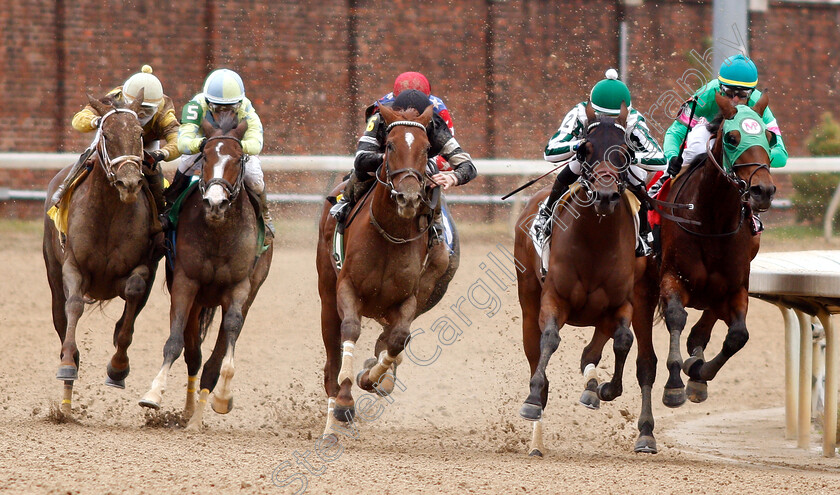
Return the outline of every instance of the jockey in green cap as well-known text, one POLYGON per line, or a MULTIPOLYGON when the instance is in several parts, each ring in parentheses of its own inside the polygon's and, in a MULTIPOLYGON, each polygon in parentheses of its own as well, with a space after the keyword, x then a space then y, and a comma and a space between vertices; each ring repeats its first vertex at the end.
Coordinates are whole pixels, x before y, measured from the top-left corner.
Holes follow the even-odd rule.
MULTIPOLYGON (((586 106, 590 104, 596 113, 616 117, 621 113, 622 102, 629 109, 626 123, 628 144, 634 152, 628 171, 629 182, 633 185, 641 185, 645 183, 648 171, 664 170, 666 163, 660 146, 650 134, 643 115, 631 106, 631 95, 626 85, 618 79, 617 71, 610 69, 606 71, 606 78, 600 81, 592 88, 589 100, 578 103, 564 118, 559 128, 549 141, 545 148, 544 159, 550 162, 570 161, 558 174, 550 195, 540 207, 534 223, 534 231, 537 242, 543 246, 551 231, 551 220, 555 203, 581 175, 581 165, 575 157, 578 146, 581 142, 588 124, 586 114, 586 106)), ((650 253, 646 210, 643 205, 640 214, 640 238, 637 244, 637 255, 644 256, 650 253)))

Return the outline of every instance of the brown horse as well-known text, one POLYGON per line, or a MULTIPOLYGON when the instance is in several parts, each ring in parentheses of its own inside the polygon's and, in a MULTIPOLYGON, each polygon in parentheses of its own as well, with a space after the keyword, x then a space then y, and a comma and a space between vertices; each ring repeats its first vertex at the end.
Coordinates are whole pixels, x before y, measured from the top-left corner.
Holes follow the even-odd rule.
POLYGON ((765 93, 753 108, 739 105, 736 109, 728 99, 719 94, 715 97, 722 114, 711 129, 716 137, 714 146, 706 155, 702 155, 674 180, 666 200, 672 203, 693 203, 695 208, 682 216, 692 223, 678 223, 664 216, 661 227, 662 253, 659 263, 650 263, 644 280, 638 284, 633 325, 638 342, 637 374, 643 398, 636 452, 657 452, 653 434, 654 422, 651 404, 651 390, 655 377, 657 361, 652 344, 652 325, 657 301, 663 313, 670 336, 667 364, 669 375, 662 401, 668 407, 681 407, 687 397, 695 403, 707 398, 707 381, 713 379, 726 361, 745 345, 748 339, 746 323, 750 261, 758 252, 759 237, 752 232, 752 211, 762 212, 769 208, 776 189, 769 171, 769 145, 775 136, 764 128, 761 117, 768 103, 769 97, 765 93), (716 320, 722 320, 728 325, 728 332, 720 353, 707 362, 703 354, 716 320), (680 336, 687 319, 686 306, 705 311, 687 338, 688 359, 683 362, 680 350, 680 336), (685 388, 680 374, 681 368, 690 378, 685 388), (739 147, 744 148, 739 155, 732 155, 739 147))
MULTIPOLYGON (((62 344, 57 378, 64 381, 64 395, 60 410, 65 414, 70 415, 73 383, 78 377, 79 353, 76 342, 76 327, 83 312, 85 298, 106 301, 119 296, 126 301, 123 313, 115 327, 114 340, 116 351, 107 367, 107 385, 124 389, 124 381, 129 372, 128 348, 132 341, 136 316, 146 303, 152 286, 159 257, 153 254, 153 237, 161 230, 153 214, 154 208, 142 171, 142 129, 136 115, 142 101, 142 94, 126 109, 111 100, 100 101, 88 96, 90 104, 101 117, 100 126, 92 145, 89 173, 59 205, 67 213, 66 240, 49 217, 44 220, 43 252, 52 299, 52 312, 54 325, 62 344)), ((46 209, 52 207, 52 195, 70 171, 69 167, 59 172, 49 184, 46 209)))
MULTIPOLYGON (((380 111, 389 129, 383 163, 376 172, 377 182, 364 200, 358 203, 345 230, 346 257, 340 272, 331 254, 336 221, 329 215, 330 204, 325 203, 320 222, 317 255, 322 332, 327 357, 324 369, 324 384, 328 399, 328 415, 324 436, 333 434, 334 420, 350 422, 354 415, 354 400, 351 393, 353 372, 353 351, 361 330, 361 317, 372 318, 384 327, 375 345, 375 357, 367 360, 357 378, 357 383, 362 389, 388 395, 394 390, 396 366, 409 337, 411 323, 417 316, 430 309, 442 298, 457 268, 459 256, 457 234, 454 241, 455 249, 451 254, 443 243, 429 249, 428 236, 431 220, 430 188, 425 175, 429 145, 426 128, 432 119, 433 109, 430 105, 420 116, 414 109, 398 112, 383 106, 380 111)), ((333 195, 342 189, 343 184, 334 189, 333 195)))
POLYGON ((247 130, 247 121, 238 122, 234 115, 221 119, 216 128, 205 120, 201 125, 207 140, 203 150, 204 162, 196 194, 193 188, 185 199, 177 223, 172 266, 167 262, 167 283, 171 294, 170 335, 164 347, 164 359, 162 367, 149 390, 140 401, 140 405, 156 409, 160 407, 170 368, 183 349, 188 373, 188 382, 184 416, 189 419, 188 430, 201 429, 205 404, 212 391, 211 406, 216 413, 227 414, 232 408, 231 380, 234 374, 234 348, 250 307, 269 270, 273 252, 271 244, 264 251, 255 208, 243 186, 245 157, 240 141, 247 130), (201 377, 198 404, 196 408, 195 387, 201 362, 201 344, 217 305, 222 307, 222 322, 212 354, 205 364, 201 377))
POLYGON ((565 324, 595 327, 593 337, 582 353, 581 367, 586 388, 580 402, 591 408, 597 408, 600 400, 612 400, 622 394, 623 367, 634 338, 629 327, 633 310, 633 281, 644 272, 645 258, 635 258, 635 236, 633 212, 622 194, 625 185, 621 176, 629 163, 629 150, 625 141, 627 108, 623 107, 618 118, 597 117, 590 104, 586 108, 589 125, 577 159, 583 164, 582 187, 572 192, 561 211, 553 216, 554 230, 551 238, 549 267, 544 282, 540 279, 541 262, 528 231, 539 204, 547 196, 548 188, 531 198, 520 216, 515 236, 515 259, 524 266, 518 272, 518 289, 523 318, 523 341, 531 372, 530 393, 520 411, 520 416, 535 423, 528 454, 541 457, 545 449, 542 439, 541 417, 548 400, 547 363, 560 342, 559 330, 565 324), (610 381, 598 384, 595 368, 600 359, 603 346, 612 337, 616 356, 615 371, 610 381))

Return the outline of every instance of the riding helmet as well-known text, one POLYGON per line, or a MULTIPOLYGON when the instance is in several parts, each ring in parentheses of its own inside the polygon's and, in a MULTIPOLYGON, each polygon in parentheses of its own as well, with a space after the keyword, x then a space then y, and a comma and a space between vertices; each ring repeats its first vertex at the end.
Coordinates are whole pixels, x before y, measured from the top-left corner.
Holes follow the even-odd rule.
POLYGON ((403 91, 409 89, 419 90, 427 96, 431 95, 430 83, 424 75, 418 72, 404 72, 397 77, 394 83, 393 95, 396 97, 403 91))
POLYGON ((163 101, 163 92, 161 83, 156 76, 152 75, 152 68, 148 65, 144 65, 139 73, 133 75, 126 80, 122 87, 122 93, 124 101, 129 104, 135 100, 141 89, 144 90, 143 106, 158 108, 163 101))
POLYGON ((605 74, 606 78, 598 82, 592 89, 590 95, 590 103, 595 111, 605 114, 612 115, 618 115, 621 110, 621 103, 624 102, 628 108, 631 106, 631 96, 628 88, 622 81, 618 80, 618 75, 616 69, 608 69, 605 74))
POLYGON ((758 79, 758 74, 756 66, 752 60, 740 53, 726 58, 720 67, 718 79, 722 85, 749 88, 753 88, 757 85, 758 79))
POLYGON ((206 100, 210 103, 225 105, 229 105, 238 103, 242 101, 245 95, 245 89, 241 77, 234 71, 227 69, 217 69, 208 76, 205 82, 203 90, 206 100))

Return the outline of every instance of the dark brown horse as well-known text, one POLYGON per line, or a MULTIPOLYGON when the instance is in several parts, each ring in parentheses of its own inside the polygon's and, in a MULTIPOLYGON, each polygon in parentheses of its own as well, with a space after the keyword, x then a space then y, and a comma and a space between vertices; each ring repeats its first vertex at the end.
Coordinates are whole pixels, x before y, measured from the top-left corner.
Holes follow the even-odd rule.
MULTIPOLYGON (((67 214, 65 243, 51 218, 45 218, 43 251, 52 298, 53 322, 62 344, 57 378, 64 381, 64 397, 60 408, 63 413, 70 415, 73 382, 78 378, 79 354, 76 342, 76 327, 84 309, 84 298, 105 301, 119 296, 126 301, 123 313, 115 327, 114 340, 116 351, 108 365, 106 384, 122 389, 130 368, 127 350, 132 340, 136 316, 146 303, 154 279, 158 257, 153 254, 153 236, 161 231, 153 213, 154 209, 142 171, 142 129, 136 115, 142 101, 142 93, 129 108, 120 108, 112 101, 105 102, 88 97, 90 104, 102 118, 94 140, 89 173, 59 205, 67 214)), ((57 174, 49 184, 47 198, 51 197, 70 170, 69 166, 57 174)), ((48 198, 47 210, 53 205, 48 198)))
POLYGON ((728 99, 718 94, 715 100, 721 110, 720 126, 711 129, 716 137, 714 146, 706 155, 702 155, 674 180, 666 200, 670 202, 694 204, 694 209, 680 215, 693 223, 677 223, 663 216, 661 229, 662 253, 659 263, 650 263, 644 281, 638 284, 633 325, 638 342, 637 374, 643 398, 639 424, 640 435, 635 446, 635 451, 655 453, 657 449, 653 434, 654 422, 651 403, 651 390, 655 377, 657 361, 652 344, 652 323, 658 301, 671 337, 667 365, 669 375, 662 401, 667 407, 679 407, 688 398, 697 403, 707 398, 707 381, 713 379, 724 363, 746 344, 748 336, 745 322, 748 304, 748 284, 751 259, 757 254, 760 238, 751 231, 752 212, 761 212, 769 208, 776 189, 769 171, 769 144, 775 137, 764 128, 761 117, 769 101, 765 93, 753 108, 739 105, 736 109, 728 99), (721 352, 707 362, 703 354, 716 320, 723 320, 729 328, 721 352), (680 337, 687 320, 686 306, 704 310, 703 314, 688 336, 687 349, 690 356, 684 363, 680 351, 680 337), (689 377, 688 387, 684 386, 680 373, 682 369, 689 377))
MULTIPOLYGON (((351 393, 353 374, 353 351, 361 330, 361 317, 372 318, 384 327, 376 343, 374 358, 367 360, 356 380, 362 389, 386 395, 393 391, 396 368, 410 333, 410 325, 417 316, 430 309, 442 298, 458 266, 458 238, 454 240, 455 249, 451 254, 443 242, 429 250, 428 238, 431 221, 430 186, 425 175, 429 144, 426 128, 432 119, 433 109, 430 105, 420 116, 414 109, 398 112, 384 106, 379 108, 388 128, 384 159, 376 174, 377 182, 366 198, 358 203, 344 234, 346 253, 343 267, 339 270, 331 254, 336 221, 329 215, 330 204, 325 203, 320 222, 317 254, 322 332, 327 357, 324 369, 324 384, 328 399, 328 416, 324 435, 333 434, 334 419, 343 422, 353 421, 354 401, 351 393)), ((335 189, 334 194, 341 190, 343 183, 335 189)))
POLYGON ((645 258, 635 258, 635 234, 633 213, 622 193, 624 186, 622 172, 629 164, 629 150, 625 142, 627 107, 623 108, 619 118, 597 117, 589 104, 587 108, 588 128, 578 159, 583 164, 582 185, 564 203, 564 208, 552 218, 554 229, 551 238, 549 267, 544 282, 540 276, 541 262, 528 230, 540 202, 547 196, 546 188, 531 199, 521 214, 515 236, 515 257, 525 268, 518 271, 518 289, 523 318, 523 341, 531 372, 530 393, 520 411, 520 416, 535 423, 529 453, 540 457, 545 450, 542 439, 541 417, 548 400, 547 363, 560 342, 559 329, 566 324, 595 327, 592 340, 582 353, 581 366, 586 389, 580 401, 585 405, 595 409, 601 400, 612 400, 622 394, 623 367, 633 339, 630 329, 634 280, 644 272, 645 258), (617 362, 612 379, 599 385, 595 371, 604 345, 612 337, 617 362))
POLYGON ((234 374, 234 348, 250 307, 269 270, 273 252, 271 245, 265 251, 258 226, 259 217, 243 185, 245 158, 240 141, 247 129, 247 121, 238 122, 234 115, 221 120, 215 128, 206 119, 201 125, 207 140, 203 150, 204 162, 198 186, 185 198, 177 224, 174 248, 174 267, 167 263, 167 283, 171 294, 170 335, 164 347, 164 362, 150 389, 140 401, 141 406, 159 409, 170 368, 183 349, 188 373, 188 383, 184 417, 189 418, 188 429, 201 429, 205 404, 212 391, 211 406, 216 413, 227 414, 232 408, 231 380, 234 374), (201 375, 199 399, 196 407, 195 388, 201 363, 201 343, 217 306, 222 306, 222 320, 216 343, 201 375))

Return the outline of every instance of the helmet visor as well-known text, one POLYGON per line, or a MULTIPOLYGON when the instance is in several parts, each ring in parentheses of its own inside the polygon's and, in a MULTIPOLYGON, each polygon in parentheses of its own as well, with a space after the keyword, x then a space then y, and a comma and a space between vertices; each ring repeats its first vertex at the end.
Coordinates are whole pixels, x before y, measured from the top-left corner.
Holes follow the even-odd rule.
POLYGON ((208 108, 210 112, 214 115, 218 115, 227 112, 237 113, 242 103, 227 104, 220 104, 208 102, 208 108))

